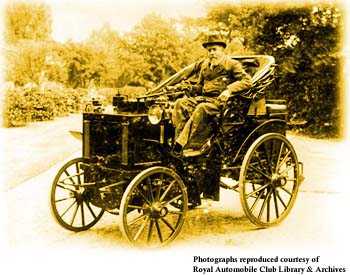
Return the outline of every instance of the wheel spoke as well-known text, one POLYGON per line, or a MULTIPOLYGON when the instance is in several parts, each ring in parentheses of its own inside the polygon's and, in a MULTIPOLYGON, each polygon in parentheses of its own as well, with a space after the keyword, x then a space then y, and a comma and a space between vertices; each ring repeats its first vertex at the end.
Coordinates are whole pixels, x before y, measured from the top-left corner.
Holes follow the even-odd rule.
POLYGON ((270 173, 272 173, 273 169, 272 171, 272 166, 270 156, 268 152, 268 150, 266 142, 264 144, 263 142, 265 155, 266 157, 267 163, 270 169, 270 173))
POLYGON ((160 193, 162 185, 163 185, 164 179, 164 175, 162 172, 160 175, 159 184, 160 182, 159 186, 157 183, 157 188, 158 186, 157 190, 156 199, 158 202, 160 198, 160 193))
POLYGON ((260 200, 263 194, 263 192, 260 192, 258 196, 254 202, 255 203, 251 206, 250 211, 253 212, 255 208, 257 205, 257 204, 260 200))
POLYGON ((157 184, 156 187, 156 193, 155 200, 158 201, 159 201, 160 198, 161 184, 157 184))
POLYGON ((140 191, 136 186, 135 191, 137 191, 137 193, 139 193, 141 195, 148 205, 152 204, 151 203, 148 199, 149 198, 145 198, 147 197, 142 193, 144 192, 140 191))
POLYGON ((79 207, 79 203, 77 201, 77 205, 74 212, 73 216, 71 218, 70 225, 72 226, 74 221, 79 207))
POLYGON ((78 180, 78 184, 81 185, 80 170, 78 161, 75 166, 76 166, 76 171, 78 180))
POLYGON ((251 179, 253 180, 248 179, 245 181, 253 184, 259 184, 264 182, 266 180, 262 179, 251 179))
POLYGON ((162 206, 166 206, 166 205, 170 204, 175 201, 182 197, 182 194, 181 194, 177 196, 169 200, 170 201, 164 202, 163 201, 162 206))
POLYGON ((93 215, 94 219, 96 219, 96 216, 91 207, 89 203, 85 201, 84 201, 88 208, 91 214, 93 215))
POLYGON ((285 204, 278 191, 277 189, 276 191, 277 197, 280 201, 281 202, 285 209, 287 209, 287 205, 285 204))
POLYGON ((81 212, 82 222, 82 226, 85 226, 85 222, 84 209, 84 203, 81 203, 80 207, 81 205, 81 212))
MULTIPOLYGON (((76 193, 77 191, 78 190, 74 190, 62 185, 58 183, 57 182, 56 186, 69 191, 72 192, 76 193)), ((60 182, 64 184, 66 183, 62 182, 60 182)))
POLYGON ((292 193, 284 187, 280 186, 282 187, 279 187, 291 196, 294 194, 292 193))
POLYGON ((133 220, 128 222, 128 224, 126 225, 130 226, 135 223, 141 220, 145 217, 146 217, 146 214, 141 214, 143 215, 139 216, 133 220))
POLYGON ((275 173, 278 173, 278 170, 280 166, 280 158, 281 158, 284 147, 284 143, 282 141, 281 143, 277 159, 277 161, 275 169, 275 173))
POLYGON ((161 219, 172 231, 173 233, 175 230, 172 226, 165 218, 161 217, 161 219))
POLYGON ((150 197, 152 202, 154 201, 154 199, 152 187, 152 183, 150 177, 148 177, 147 180, 147 182, 149 186, 150 197))
POLYGON ((135 240, 133 241, 137 241, 137 240, 140 236, 145 228, 150 218, 148 215, 144 220, 139 229, 135 235, 133 239, 135 240))
POLYGON ((274 148, 272 157, 273 159, 273 156, 276 156, 276 159, 272 161, 272 165, 273 163, 274 165, 273 169, 272 169, 275 174, 277 170, 277 168, 279 165, 280 160, 284 149, 285 149, 285 145, 283 141, 282 140, 278 140, 278 143, 272 148, 274 148), (276 154, 277 152, 277 156, 276 154))
MULTIPOLYGON (((254 153, 256 158, 259 165, 263 171, 265 173, 269 171, 266 171, 266 168, 263 164, 261 160, 261 157, 259 156, 259 152, 255 151, 254 153)), ((255 165, 255 162, 254 163, 255 165)))
POLYGON ((156 219, 155 222, 158 235, 160 242, 163 243, 163 240, 161 231, 159 226, 158 219, 156 219))
POLYGON ((69 197, 63 198, 56 200, 55 199, 55 203, 64 201, 75 198, 75 196, 71 196, 69 197))
POLYGON ((291 151, 289 150, 280 162, 278 166, 277 168, 276 166, 276 171, 278 171, 285 163, 288 159, 289 155, 290 155, 291 151))
POLYGON ((75 203, 77 203, 77 200, 73 201, 71 205, 67 208, 61 216, 62 217, 68 212, 75 203))
POLYGON ((266 221, 269 222, 270 220, 270 197, 267 201, 267 209, 266 213, 267 217, 266 215, 266 221))
POLYGON ((67 169, 63 172, 68 176, 67 180, 68 179, 73 183, 71 184, 76 185, 76 181, 75 183, 72 178, 73 178, 69 173, 67 170, 67 169))
POLYGON ((163 200, 166 196, 172 187, 175 183, 175 180, 173 180, 169 185, 162 195, 160 199, 159 200, 161 203, 163 200))
POLYGON ((128 205, 128 208, 135 209, 143 209, 143 207, 142 206, 132 205, 128 205))
POLYGON ((180 211, 172 210, 168 210, 168 213, 180 215, 184 214, 180 211))
POLYGON ((268 193, 265 198, 262 206, 259 213, 258 218, 261 219, 262 215, 267 203, 267 200, 270 200, 270 196, 272 191, 271 188, 268 192, 268 193))
POLYGON ((76 177, 78 177, 84 174, 84 172, 80 172, 79 173, 72 175, 67 176, 69 175, 67 175, 63 180, 62 178, 59 182, 63 183, 63 184, 76 186, 77 185, 76 182, 75 183, 72 179, 76 177), (65 183, 66 180, 71 180, 72 183, 65 183))
POLYGON ((257 172, 258 173, 262 175, 268 179, 271 180, 271 177, 267 174, 260 170, 254 166, 250 164, 249 167, 250 168, 257 172))
POLYGON ((246 198, 248 198, 254 195, 258 192, 268 187, 269 185, 269 183, 266 184, 258 188, 250 193, 246 195, 246 198))
POLYGON ((279 218, 279 212, 277 198, 276 193, 276 189, 273 190, 273 194, 275 209, 276 217, 279 218))
POLYGON ((278 174, 282 175, 286 174, 290 169, 295 167, 295 164, 294 163, 281 172, 278 174))
POLYGON ((153 228, 154 221, 151 217, 150 224, 150 225, 147 238, 147 243, 149 243, 151 239, 153 228))

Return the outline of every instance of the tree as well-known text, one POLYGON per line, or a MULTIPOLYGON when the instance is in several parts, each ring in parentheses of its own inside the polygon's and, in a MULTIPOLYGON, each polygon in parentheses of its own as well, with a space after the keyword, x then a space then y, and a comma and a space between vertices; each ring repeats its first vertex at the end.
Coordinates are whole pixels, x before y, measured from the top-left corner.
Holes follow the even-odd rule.
POLYGON ((101 76, 105 70, 105 66, 104 62, 105 58, 105 53, 100 49, 85 43, 73 43, 72 41, 68 41, 65 45, 65 54, 64 59, 67 70, 68 76, 67 85, 74 88, 83 87, 81 88, 87 87, 92 79, 99 85, 101 76))
POLYGON ((277 65, 275 87, 278 88, 274 90, 267 96, 286 99, 289 107, 290 118, 297 117, 308 121, 305 129, 306 133, 317 136, 336 136, 339 132, 340 127, 339 123, 340 111, 339 107, 340 95, 338 91, 340 81, 339 74, 341 59, 341 34, 344 30, 342 13, 334 4, 314 5, 309 4, 297 5, 292 3, 284 5, 258 5, 221 3, 208 5, 207 19, 211 23, 211 28, 220 31, 230 41, 234 36, 242 40, 250 52, 257 54, 269 54, 275 57, 277 65))
POLYGON ((9 45, 6 50, 5 54, 6 58, 6 81, 12 81, 19 85, 23 85, 29 82, 34 82, 39 85, 40 80, 42 71, 45 66, 45 54, 47 49, 46 45, 40 42, 36 42, 31 40, 24 40, 14 45, 9 45))
POLYGON ((339 102, 340 97, 339 88, 339 72, 341 61, 341 33, 343 28, 340 10, 332 5, 306 5, 302 7, 282 9, 271 13, 264 18, 270 23, 266 24, 260 35, 256 37, 255 42, 275 57, 279 65, 276 77, 276 82, 278 89, 274 92, 274 96, 288 99, 291 116, 296 116, 306 119, 308 123, 306 130, 308 134, 319 136, 323 135, 330 136, 338 136, 340 129, 339 121, 340 115, 339 102))
POLYGON ((145 61, 148 65, 150 69, 146 72, 144 72, 144 77, 146 81, 151 81, 157 83, 176 72, 187 63, 185 59, 186 50, 183 46, 185 45, 185 38, 179 34, 174 25, 175 22, 170 20, 166 20, 155 14, 149 14, 142 19, 141 23, 134 28, 132 32, 130 32, 126 38, 128 45, 128 50, 132 53, 142 56, 145 61))
POLYGON ((62 51, 62 45, 52 41, 44 41, 22 40, 15 44, 8 45, 4 51, 6 63, 5 80, 14 82, 19 85, 24 85, 29 82, 33 82, 39 85, 44 81, 48 80, 51 81, 55 81, 65 83, 67 79, 67 73, 62 51))
POLYGON ((94 53, 95 55, 99 52, 99 58, 103 58, 103 62, 104 70, 101 70, 99 76, 99 82, 101 87, 122 87, 126 85, 141 85, 145 83, 143 76, 144 72, 149 69, 142 56, 136 53, 132 53, 126 49, 126 44, 123 38, 115 31, 111 29, 109 24, 105 23, 101 29, 92 32, 86 44, 94 53))
POLYGON ((26 39, 38 41, 48 39, 51 33, 52 22, 51 13, 49 6, 43 3, 38 3, 34 2, 30 3, 22 1, 9 1, 5 7, 4 13, 5 17, 4 24, 5 24, 4 33, 5 42, 13 44, 18 42, 19 40, 26 39))

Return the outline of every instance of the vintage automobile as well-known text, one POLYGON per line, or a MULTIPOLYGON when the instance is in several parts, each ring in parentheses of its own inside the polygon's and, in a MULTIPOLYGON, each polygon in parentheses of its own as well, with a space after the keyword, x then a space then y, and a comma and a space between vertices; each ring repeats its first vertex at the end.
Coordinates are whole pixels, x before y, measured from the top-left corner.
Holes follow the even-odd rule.
POLYGON ((56 221, 64 228, 73 231, 81 231, 90 228, 100 220, 105 211, 119 216, 120 228, 123 234, 131 244, 140 247, 158 247, 170 244, 180 232, 188 211, 201 205, 201 194, 207 190, 215 194, 214 200, 220 200, 220 187, 238 191, 243 210, 250 221, 257 226, 264 228, 276 225, 283 221, 290 212, 297 197, 299 186, 303 179, 302 172, 303 168, 291 143, 286 137, 286 131, 291 122, 287 121, 286 101, 268 99, 268 92, 274 79, 275 61, 272 56, 251 55, 231 57, 241 62, 247 71, 252 75, 253 87, 231 98, 223 107, 220 115, 209 118, 203 141, 209 145, 209 150, 204 153, 195 149, 196 141, 193 141, 194 148, 186 150, 179 156, 172 153, 174 142, 174 129, 171 119, 174 101, 181 96, 186 96, 186 90, 175 89, 177 83, 194 81, 200 67, 201 62, 194 63, 177 73, 143 96, 134 99, 118 94, 113 99, 114 110, 107 112, 83 112, 83 133, 72 133, 82 139, 82 156, 66 163, 58 172, 53 182, 51 193, 51 210, 56 221))

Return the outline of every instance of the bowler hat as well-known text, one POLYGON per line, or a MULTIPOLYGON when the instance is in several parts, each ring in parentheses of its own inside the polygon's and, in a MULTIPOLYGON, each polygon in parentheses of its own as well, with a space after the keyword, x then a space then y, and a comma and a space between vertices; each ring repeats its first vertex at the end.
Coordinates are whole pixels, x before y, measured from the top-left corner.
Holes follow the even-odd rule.
POLYGON ((202 44, 203 47, 205 48, 210 45, 220 45, 226 48, 226 44, 221 35, 219 34, 207 34, 204 41, 202 44))

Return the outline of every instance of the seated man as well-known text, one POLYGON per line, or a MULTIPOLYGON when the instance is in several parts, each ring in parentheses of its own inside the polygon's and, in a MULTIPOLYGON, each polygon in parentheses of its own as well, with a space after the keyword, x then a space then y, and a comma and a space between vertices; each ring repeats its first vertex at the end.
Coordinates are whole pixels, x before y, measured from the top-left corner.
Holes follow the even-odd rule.
POLYGON ((202 45, 207 51, 207 57, 203 62, 199 75, 197 84, 192 86, 192 94, 201 96, 199 97, 187 97, 178 99, 175 103, 172 119, 175 127, 175 139, 176 137, 175 151, 180 152, 189 142, 193 138, 200 133, 200 129, 205 126, 207 116, 212 115, 219 114, 223 103, 228 100, 231 95, 238 92, 252 87, 251 77, 243 69, 241 63, 226 56, 223 52, 227 45, 219 34, 209 34, 202 45))

